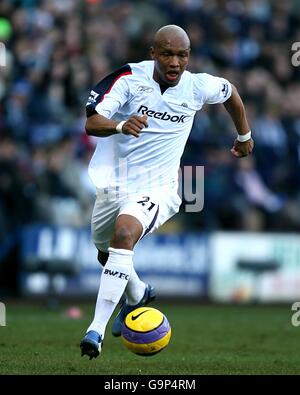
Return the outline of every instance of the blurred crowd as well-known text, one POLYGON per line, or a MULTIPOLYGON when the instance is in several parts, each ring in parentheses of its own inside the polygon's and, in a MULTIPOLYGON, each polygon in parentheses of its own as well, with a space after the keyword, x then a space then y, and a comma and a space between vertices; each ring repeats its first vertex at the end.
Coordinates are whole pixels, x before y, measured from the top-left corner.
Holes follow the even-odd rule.
POLYGON ((0 5, 0 41, 6 45, 6 67, 0 67, 0 241, 23 224, 35 222, 81 226, 88 225, 94 200, 94 189, 88 177, 87 166, 95 146, 95 139, 86 136, 84 129, 85 117, 85 105, 91 88, 108 73, 128 62, 140 61, 149 58, 148 50, 155 30, 168 23, 181 25, 190 35, 192 49, 189 70, 195 72, 206 72, 227 78, 236 85, 245 104, 255 143, 254 156, 238 160, 231 155, 230 151, 235 135, 233 124, 222 105, 208 106, 197 114, 189 141, 182 161, 182 165, 205 166, 205 199, 203 212, 196 214, 181 212, 172 223, 176 230, 213 230, 300 231, 300 67, 294 67, 291 62, 293 42, 300 42, 300 0, 294 0, 147 0, 1 0, 0 5))

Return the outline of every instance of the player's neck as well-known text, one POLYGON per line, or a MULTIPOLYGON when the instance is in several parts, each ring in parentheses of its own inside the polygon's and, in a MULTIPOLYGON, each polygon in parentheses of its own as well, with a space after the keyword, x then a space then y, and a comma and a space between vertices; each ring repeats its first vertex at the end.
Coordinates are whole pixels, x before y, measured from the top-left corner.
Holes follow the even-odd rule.
POLYGON ((155 78, 155 74, 153 77, 154 81, 158 84, 160 88, 161 94, 165 94, 164 93, 167 89, 171 87, 172 86, 168 85, 162 81, 158 78, 155 78))
POLYGON ((153 80, 158 84, 160 88, 161 94, 165 94, 163 93, 169 88, 174 86, 170 85, 169 85, 164 82, 159 76, 155 70, 154 71, 153 76, 153 80))
POLYGON ((159 84, 161 92, 162 95, 169 87, 170 86, 159 84))

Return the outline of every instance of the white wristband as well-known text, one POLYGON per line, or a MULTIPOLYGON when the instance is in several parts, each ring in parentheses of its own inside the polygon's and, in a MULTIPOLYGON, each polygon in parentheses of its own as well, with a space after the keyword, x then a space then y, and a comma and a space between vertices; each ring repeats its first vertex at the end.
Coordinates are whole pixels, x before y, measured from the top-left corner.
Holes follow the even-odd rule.
POLYGON ((245 142, 251 139, 251 130, 247 133, 242 135, 238 134, 237 139, 240 142, 245 142))
POLYGON ((126 121, 121 121, 118 125, 117 123, 116 130, 118 133, 122 133, 122 128, 123 126, 126 121))

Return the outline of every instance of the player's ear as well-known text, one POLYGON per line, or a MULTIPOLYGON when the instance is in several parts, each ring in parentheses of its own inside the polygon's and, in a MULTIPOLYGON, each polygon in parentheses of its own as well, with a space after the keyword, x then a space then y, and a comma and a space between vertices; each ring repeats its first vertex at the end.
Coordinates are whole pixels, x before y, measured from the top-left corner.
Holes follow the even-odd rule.
POLYGON ((150 56, 152 60, 155 58, 154 49, 151 45, 149 52, 150 52, 150 56))

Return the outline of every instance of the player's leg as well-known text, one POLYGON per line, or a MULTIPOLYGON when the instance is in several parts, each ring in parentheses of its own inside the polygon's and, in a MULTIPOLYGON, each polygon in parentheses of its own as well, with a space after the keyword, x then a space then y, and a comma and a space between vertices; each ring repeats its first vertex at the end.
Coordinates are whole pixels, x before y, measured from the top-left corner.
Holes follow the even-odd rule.
MULTIPOLYGON (((101 276, 100 285, 96 306, 94 319, 88 329, 88 331, 92 330, 104 334, 106 326, 127 285, 130 276, 132 271, 133 264, 132 260, 133 254, 133 247, 142 234, 143 228, 140 222, 134 217, 126 215, 117 216, 115 227, 109 248, 108 249, 109 255, 101 276)), ((102 257, 105 258, 102 253, 102 257)))
MULTIPOLYGON (((135 305, 141 301, 142 299, 147 300, 149 299, 146 292, 147 285, 142 281, 140 279, 133 266, 124 294, 126 303, 131 306, 135 305)), ((101 265, 105 266, 109 256, 108 252, 98 250, 98 260, 101 265)), ((115 336, 119 336, 119 331, 120 330, 116 329, 113 331, 115 336)), ((153 291, 151 288, 151 294, 153 298, 153 291)))
MULTIPOLYGON (((114 233, 112 237, 111 243, 111 247, 116 249, 120 248, 127 249, 132 251, 136 243, 142 235, 143 231, 143 227, 139 220, 133 216, 124 214, 120 214, 117 219, 114 233), (128 231, 128 229, 136 229, 136 232, 131 235, 128 231)), ((127 301, 129 301, 129 304, 134 304, 142 298, 145 292, 145 283, 140 280, 133 266, 131 272, 127 285, 125 289, 125 296, 127 301)))
MULTIPOLYGON (((151 196, 143 196, 126 204, 121 210, 120 214, 127 214, 136 216, 143 225, 143 231, 141 238, 152 232, 159 227, 180 210, 181 199, 177 194, 177 188, 174 188, 161 195, 151 196)), ((120 310, 113 323, 112 332, 114 336, 120 336, 121 334, 122 325, 127 314, 139 307, 144 306, 155 299, 155 290, 151 285, 141 282, 136 273, 132 271, 131 277, 126 288, 127 299, 122 305, 120 310), (144 294, 142 290, 141 284, 144 284, 144 294)))
MULTIPOLYGON (((108 258, 108 250, 111 237, 114 228, 114 224, 119 211, 119 205, 117 200, 109 200, 98 194, 95 203, 91 223, 92 235, 94 243, 98 250, 98 261, 104 266, 108 258)), ((104 337, 104 331, 97 327, 91 329, 91 325, 87 330, 85 335, 80 344, 81 351, 81 355, 88 355, 90 359, 95 358, 100 354, 104 337)), ((105 320, 106 312, 104 308, 103 312, 105 320)), ((97 302, 95 311, 97 312, 97 302)))
MULTIPOLYGON (((146 286, 146 284, 140 280, 133 266, 132 269, 131 274, 126 287, 124 293, 126 300, 129 305, 133 305, 140 301, 144 295, 146 286)), ((104 267, 109 257, 109 253, 107 252, 102 251, 98 250, 98 259, 99 263, 104 267)))
MULTIPOLYGON (((133 267, 129 281, 126 288, 126 299, 123 303, 113 323, 112 330, 112 334, 117 337, 121 335, 122 324, 127 314, 139 307, 144 306, 154 300, 155 296, 155 290, 150 284, 146 284, 140 280, 136 272, 133 267)), ((150 231, 156 222, 159 211, 159 205, 147 197, 143 196, 126 203, 121 210, 118 218, 129 216, 135 217, 143 226, 143 230, 139 238, 136 242, 150 231)))
POLYGON ((99 355, 97 351, 97 340, 95 344, 94 338, 102 340, 103 341, 106 326, 125 289, 132 271, 133 264, 132 260, 133 252, 133 248, 136 242, 140 237, 143 231, 142 225, 135 217, 124 215, 117 218, 111 242, 111 247, 108 248, 109 256, 101 275, 100 284, 96 305, 94 318, 88 329, 85 337, 81 343, 81 347, 84 353, 91 357, 95 357, 99 355))
MULTIPOLYGON (((124 293, 126 300, 129 305, 133 305, 140 301, 144 295, 146 286, 146 284, 140 280, 133 266, 132 271, 129 280, 124 293)), ((98 250, 98 256, 97 258, 99 262, 104 267, 109 257, 109 253, 104 251, 98 250)))

